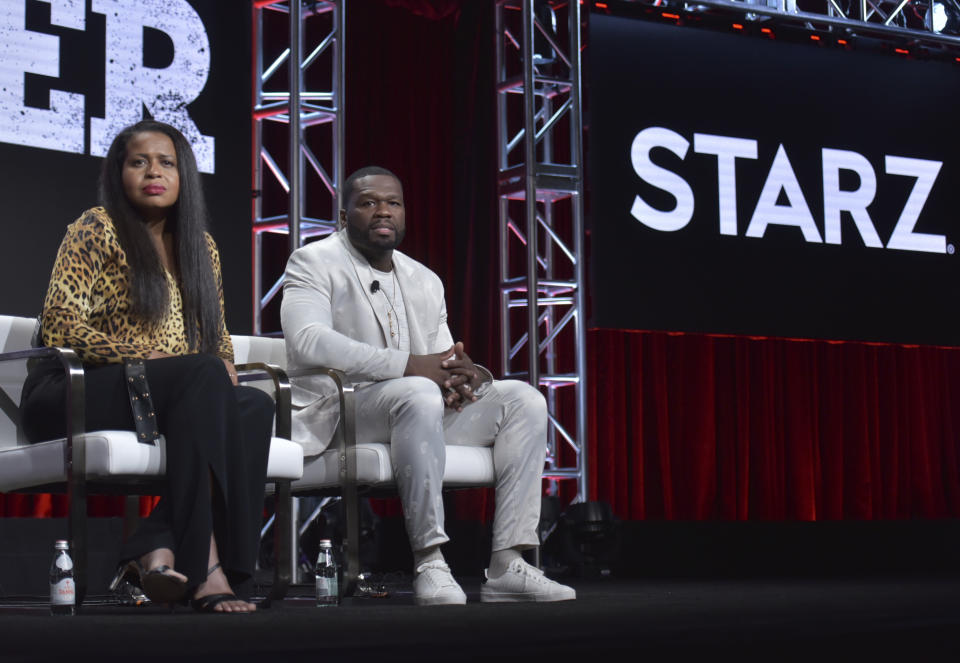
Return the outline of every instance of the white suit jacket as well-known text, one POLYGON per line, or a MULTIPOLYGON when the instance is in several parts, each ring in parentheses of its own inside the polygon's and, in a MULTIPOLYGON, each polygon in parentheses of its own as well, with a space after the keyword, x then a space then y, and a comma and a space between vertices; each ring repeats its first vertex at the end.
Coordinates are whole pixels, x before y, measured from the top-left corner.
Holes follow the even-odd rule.
MULTIPOLYGON (((371 284, 377 278, 366 259, 350 244, 344 229, 296 250, 290 257, 286 268, 281 314, 289 369, 324 366, 345 371, 348 380, 359 387, 363 384, 402 376, 410 353, 398 350, 390 335, 387 313, 390 309, 383 292, 371 292, 371 284)), ((438 353, 454 345, 448 326, 443 286, 438 276, 421 263, 395 250, 393 254, 393 264, 406 312, 411 353, 416 354, 438 353)), ((339 410, 334 382, 325 375, 292 380, 293 418, 293 439, 302 444, 306 455, 320 454, 329 444, 337 426, 339 410)))

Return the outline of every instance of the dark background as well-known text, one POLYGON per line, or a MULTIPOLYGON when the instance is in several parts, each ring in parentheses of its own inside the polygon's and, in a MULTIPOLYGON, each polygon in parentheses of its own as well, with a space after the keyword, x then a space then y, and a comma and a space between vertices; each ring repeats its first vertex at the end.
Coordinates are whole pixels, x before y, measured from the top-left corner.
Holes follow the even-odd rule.
MULTIPOLYGON (((202 174, 212 224, 211 231, 221 251, 228 327, 232 333, 249 333, 251 329, 250 155, 251 84, 250 79, 250 12, 238 5, 235 10, 224 11, 224 3, 213 0, 190 0, 205 26, 211 49, 211 67, 205 88, 187 110, 202 134, 215 137, 215 174, 202 174)), ((0 282, 7 284, 0 295, 0 310, 7 315, 34 316, 39 313, 57 249, 68 224, 97 203, 97 182, 102 159, 88 154, 73 154, 0 143, 0 197, 3 201, 5 240, 0 245, 0 282)), ((60 37, 60 78, 26 74, 26 104, 47 108, 49 88, 84 93, 88 147, 90 116, 103 116, 105 16, 88 11, 84 32, 50 25, 48 3, 26 0, 26 29, 60 37)), ((144 65, 162 68, 172 60, 172 41, 159 31, 147 29, 144 42, 144 65)))
MULTIPOLYGON (((592 327, 951 345, 960 345, 960 329, 953 321, 948 290, 960 275, 960 263, 955 255, 866 248, 848 212, 841 217, 843 244, 807 243, 797 227, 769 225, 762 239, 744 236, 779 144, 783 144, 813 217, 823 238, 822 148, 852 150, 869 159, 877 176, 877 193, 868 211, 885 246, 915 179, 885 173, 884 154, 945 162, 914 231, 946 235, 948 245, 956 243, 960 136, 956 130, 955 112, 960 86, 955 64, 812 46, 734 34, 688 28, 642 20, 592 14, 588 43, 604 45, 589 52, 586 88, 589 92, 591 224, 592 327), (675 198, 638 178, 630 162, 630 145, 640 129, 665 126, 691 142, 685 160, 659 147, 652 152, 653 162, 682 176, 694 190, 695 212, 688 226, 675 232, 652 231, 631 216, 630 209, 636 194, 658 209, 673 210, 675 198), (758 140, 758 159, 737 159, 738 237, 720 235, 717 205, 717 156, 694 153, 694 132, 758 140)), ((856 175, 841 170, 843 190, 859 187, 856 175)))

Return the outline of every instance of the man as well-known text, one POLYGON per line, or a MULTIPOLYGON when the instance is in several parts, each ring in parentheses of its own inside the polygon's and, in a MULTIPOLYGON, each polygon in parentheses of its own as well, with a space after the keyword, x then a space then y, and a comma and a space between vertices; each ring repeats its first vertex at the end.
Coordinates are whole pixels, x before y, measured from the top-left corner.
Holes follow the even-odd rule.
MULTIPOLYGON (((446 444, 493 446, 496 481, 491 563, 481 588, 481 601, 556 601, 576 598, 574 590, 550 580, 522 559, 520 551, 536 546, 547 417, 545 402, 538 390, 520 381, 495 381, 486 369, 473 364, 460 342, 454 343, 448 327, 442 282, 430 269, 396 250, 405 235, 405 212, 401 182, 389 170, 371 166, 353 173, 344 183, 340 231, 293 252, 287 265, 281 315, 290 368, 322 365, 343 370, 356 386, 356 434, 359 441, 388 441, 414 559, 414 599, 418 605, 465 604, 466 598, 443 559, 439 546, 447 541, 441 493, 446 444)), ((321 453, 330 442, 337 423, 338 410, 334 388, 319 376, 294 382, 294 439, 303 442, 307 455, 321 453)))

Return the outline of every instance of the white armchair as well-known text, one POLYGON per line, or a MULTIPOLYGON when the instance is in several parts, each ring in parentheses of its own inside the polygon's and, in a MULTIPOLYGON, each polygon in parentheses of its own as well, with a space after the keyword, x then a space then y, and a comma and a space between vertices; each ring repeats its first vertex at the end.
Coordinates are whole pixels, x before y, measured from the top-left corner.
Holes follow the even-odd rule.
MULTIPOLYGON (((0 492, 66 492, 68 499, 68 536, 74 561, 78 608, 87 594, 87 495, 99 494, 158 495, 165 469, 164 439, 157 445, 139 443, 132 431, 84 431, 84 375, 81 363, 73 350, 58 348, 32 348, 30 342, 36 320, 29 318, 0 316, 0 409, 5 416, 0 416, 0 492), (22 387, 27 374, 26 363, 29 358, 58 356, 70 379, 64 412, 67 434, 65 438, 29 444, 22 433, 18 407, 22 387)), ((276 437, 272 439, 266 476, 278 494, 288 493, 290 482, 303 476, 302 448, 289 440, 289 387, 281 371, 273 371, 271 376, 278 406, 276 437)), ((273 595, 285 593, 292 570, 278 562, 273 595)), ((252 366, 238 366, 247 376, 262 377, 268 366, 257 364, 252 366)))
MULTIPOLYGON (((340 393, 340 417, 334 440, 322 454, 305 458, 303 476, 290 484, 293 495, 335 495, 344 499, 346 530, 344 576, 344 595, 350 595, 355 590, 360 572, 359 558, 360 496, 385 496, 397 494, 388 441, 358 443, 355 434, 354 388, 340 371, 318 367, 288 372, 289 377, 320 373, 328 375, 336 384, 340 393)), ((495 480, 492 447, 447 446, 443 484, 445 489, 493 486, 495 480)), ((268 362, 282 367, 286 365, 284 340, 274 338, 255 338, 240 343, 235 337, 236 361, 268 362)), ((291 542, 291 549, 295 554, 298 545, 297 528, 292 520, 280 534, 279 539, 291 542)), ((290 561, 284 564, 293 566, 294 562, 290 561)))

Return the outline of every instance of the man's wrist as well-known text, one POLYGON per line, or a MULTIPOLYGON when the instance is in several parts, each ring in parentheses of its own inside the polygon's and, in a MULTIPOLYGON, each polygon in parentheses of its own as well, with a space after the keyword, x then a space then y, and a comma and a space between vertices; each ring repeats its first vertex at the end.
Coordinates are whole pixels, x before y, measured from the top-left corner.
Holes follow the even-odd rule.
POLYGON ((474 365, 478 372, 478 375, 473 390, 475 396, 480 397, 483 395, 492 383, 494 379, 492 373, 482 365, 474 364, 474 365))

